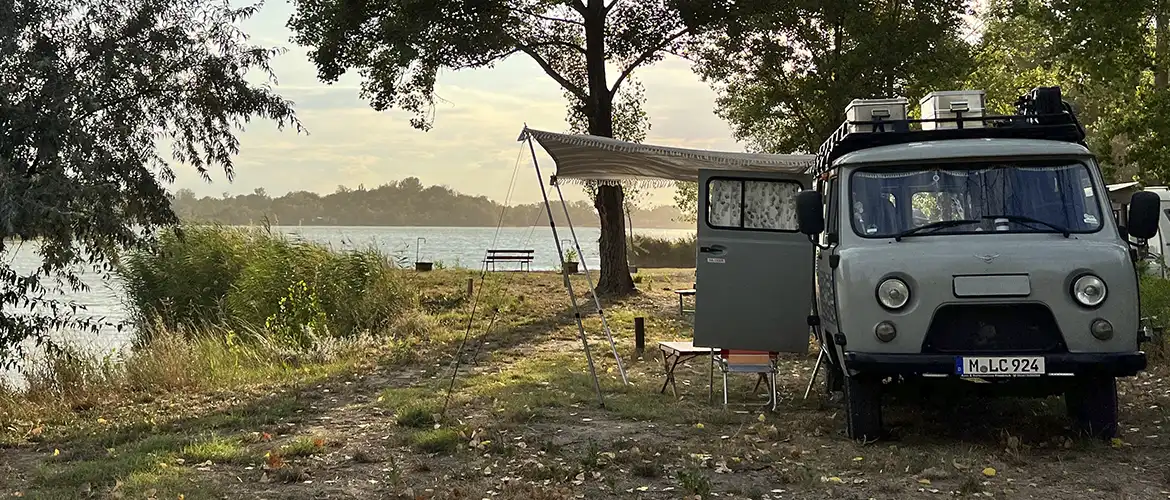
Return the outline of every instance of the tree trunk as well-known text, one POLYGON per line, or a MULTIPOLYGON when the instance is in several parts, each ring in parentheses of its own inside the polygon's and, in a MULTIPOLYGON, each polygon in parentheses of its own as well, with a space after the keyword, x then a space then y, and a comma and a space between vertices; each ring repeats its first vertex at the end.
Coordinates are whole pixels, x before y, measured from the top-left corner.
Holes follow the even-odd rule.
POLYGON ((1160 91, 1165 90, 1170 82, 1170 68, 1167 62, 1168 58, 1167 49, 1168 34, 1166 30, 1167 14, 1165 11, 1165 0, 1157 0, 1155 3, 1155 44, 1154 65, 1155 69, 1154 78, 1154 84, 1156 89, 1160 91))
MULTIPOLYGON (((600 185, 593 203, 598 212, 600 225, 599 253, 600 259, 600 275, 596 286, 598 294, 623 295, 633 292, 635 288, 628 266, 624 224, 623 204, 624 194, 621 185, 600 185)), ((605 12, 602 0, 589 0, 584 18, 586 41, 586 66, 588 77, 589 101, 586 105, 589 125, 589 133, 596 136, 613 137, 613 96, 610 92, 606 76, 605 37, 605 12)))

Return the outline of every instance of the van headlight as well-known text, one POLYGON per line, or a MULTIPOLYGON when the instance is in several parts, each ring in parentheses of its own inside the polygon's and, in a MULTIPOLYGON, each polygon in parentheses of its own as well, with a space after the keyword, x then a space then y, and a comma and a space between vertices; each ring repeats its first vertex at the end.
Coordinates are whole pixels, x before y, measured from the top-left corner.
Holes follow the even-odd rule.
POLYGON ((1094 275, 1089 274, 1079 277, 1074 283, 1072 289, 1072 293, 1075 300, 1084 307, 1095 307, 1103 303, 1106 298, 1107 292, 1106 286, 1102 279, 1094 275))
POLYGON ((909 287, 903 280, 896 278, 889 278, 882 281, 878 286, 876 292, 879 303, 884 307, 888 309, 895 310, 901 308, 907 304, 910 298, 910 291, 909 287))

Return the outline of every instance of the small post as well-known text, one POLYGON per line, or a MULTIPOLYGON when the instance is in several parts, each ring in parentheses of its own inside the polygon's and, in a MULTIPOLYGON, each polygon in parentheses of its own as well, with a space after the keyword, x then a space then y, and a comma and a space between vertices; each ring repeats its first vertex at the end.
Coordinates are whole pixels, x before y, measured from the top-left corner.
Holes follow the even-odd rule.
POLYGON ((644 317, 634 317, 635 343, 635 358, 640 359, 643 357, 645 346, 645 324, 644 317))
POLYGON ((474 288, 474 279, 472 278, 468 278, 467 281, 466 289, 467 291, 467 295, 469 298, 473 296, 474 288))

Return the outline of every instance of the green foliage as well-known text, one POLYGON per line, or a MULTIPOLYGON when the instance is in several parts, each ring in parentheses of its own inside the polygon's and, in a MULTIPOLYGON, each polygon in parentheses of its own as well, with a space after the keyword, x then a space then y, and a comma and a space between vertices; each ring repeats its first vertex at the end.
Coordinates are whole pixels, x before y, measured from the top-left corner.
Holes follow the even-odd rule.
POLYGON ((673 197, 676 207, 680 213, 679 220, 684 222, 695 223, 697 220, 698 182, 675 182, 675 192, 673 197))
POLYGON ((318 294, 303 280, 290 285, 286 296, 280 299, 278 311, 266 319, 265 328, 277 338, 292 343, 294 347, 305 349, 315 344, 316 337, 328 335, 328 317, 321 305, 318 294))
POLYGON ((813 152, 841 123, 846 106, 852 99, 903 96, 913 101, 932 90, 952 88, 969 73, 971 61, 970 46, 959 37, 963 0, 932 0, 914 3, 913 8, 900 2, 858 1, 845 2, 795 1, 778 8, 775 2, 753 0, 714 2, 719 7, 700 20, 719 28, 706 38, 708 43, 698 52, 697 72, 716 88, 718 113, 731 123, 736 138, 747 141, 754 150, 775 153, 813 152))
MULTIPOLYGON (((424 186, 415 176, 399 181, 393 181, 371 189, 361 186, 356 189, 339 189, 334 193, 323 195, 301 191, 274 198, 261 194, 197 198, 191 190, 179 190, 173 203, 174 211, 185 221, 198 221, 237 225, 251 225, 267 220, 288 225, 399 226, 456 227, 494 227, 501 221, 507 227, 527 227, 531 225, 547 225, 547 214, 543 203, 520 204, 506 207, 483 196, 463 195, 444 186, 424 186)), ((679 216, 671 207, 638 208, 636 199, 627 203, 633 218, 645 227, 683 227, 673 221, 679 216)), ((597 226, 596 210, 591 202, 574 201, 567 204, 574 225, 580 226, 597 226)), ((561 226, 566 224, 562 210, 554 205, 554 221, 561 226)), ((638 191, 632 191, 627 196, 638 197, 638 191)))
POLYGON ((274 78, 267 63, 279 51, 251 44, 236 24, 256 12, 254 7, 232 8, 227 1, 168 0, 110 3, 91 0, 16 1, 0 3, 0 142, 0 255, 29 242, 42 258, 42 266, 26 276, 16 273, 5 258, 0 270, 0 362, 13 362, 27 338, 54 348, 49 332, 60 327, 96 331, 100 325, 77 314, 79 307, 49 298, 54 288, 77 289, 84 287, 75 273, 86 267, 107 275, 121 250, 148 246, 156 229, 176 223, 163 183, 174 181, 173 161, 188 164, 209 180, 212 169, 222 169, 230 180, 233 173, 233 155, 238 152, 235 127, 257 116, 301 129, 289 102, 274 93, 264 80, 274 78), (160 138, 171 150, 167 156, 157 147, 160 138), (23 314, 19 308, 30 308, 34 314, 23 314))
POLYGON ((578 257, 577 251, 573 248, 568 248, 565 252, 564 258, 566 262, 576 262, 578 257))
POLYGON ((632 262, 643 268, 692 268, 696 266, 697 246, 697 239, 694 235, 684 238, 672 240, 636 235, 631 239, 630 246, 632 257, 632 262))
POLYGON ((1085 123, 1090 146, 1102 159, 1108 177, 1114 180, 1138 180, 1148 184, 1170 181, 1170 146, 1164 137, 1170 132, 1170 99, 1167 95, 1170 78, 1170 34, 1166 29, 1170 14, 1156 1, 1103 2, 1094 0, 1064 0, 1057 2, 1034 0, 1002 0, 993 3, 983 17, 991 35, 981 45, 980 52, 989 63, 973 80, 1001 84, 1016 81, 1021 88, 1032 84, 1059 83, 1085 123))
POLYGON ((127 302, 138 323, 139 345, 148 340, 154 330, 187 327, 224 326, 247 333, 263 327, 279 341, 300 349, 314 346, 321 337, 345 337, 365 333, 380 334, 415 307, 415 292, 396 275, 392 260, 374 250, 334 252, 320 245, 293 241, 265 229, 198 226, 186 228, 184 236, 164 235, 157 251, 140 251, 129 255, 119 273, 125 284, 127 302))

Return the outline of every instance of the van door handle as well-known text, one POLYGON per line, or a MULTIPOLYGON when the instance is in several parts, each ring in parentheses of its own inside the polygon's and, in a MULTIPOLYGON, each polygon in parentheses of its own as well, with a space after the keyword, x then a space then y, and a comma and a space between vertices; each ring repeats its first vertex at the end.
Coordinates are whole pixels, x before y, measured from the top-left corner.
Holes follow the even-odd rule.
POLYGON ((715 254, 722 253, 726 248, 721 245, 714 245, 710 246, 706 246, 700 247, 699 251, 702 253, 711 253, 715 254))

